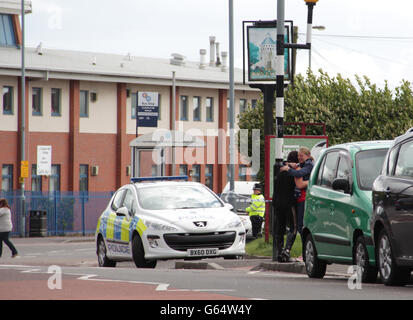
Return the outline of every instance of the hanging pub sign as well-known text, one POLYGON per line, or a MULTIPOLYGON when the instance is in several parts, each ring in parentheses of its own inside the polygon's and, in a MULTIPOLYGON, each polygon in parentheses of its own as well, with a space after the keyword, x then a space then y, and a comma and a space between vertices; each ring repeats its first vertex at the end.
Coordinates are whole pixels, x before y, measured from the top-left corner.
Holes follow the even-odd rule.
MULTIPOLYGON (((248 55, 248 81, 276 81, 277 49, 277 33, 276 22, 272 21, 258 21, 247 27, 247 43, 246 43, 248 55)), ((285 80, 289 81, 291 80, 290 51, 287 47, 284 54, 284 68, 285 80)), ((285 25, 285 37, 284 41, 287 43, 290 42, 291 25, 285 25)))
POLYGON ((137 126, 142 127, 157 127, 157 123, 159 115, 159 92, 138 92, 137 115, 137 126))

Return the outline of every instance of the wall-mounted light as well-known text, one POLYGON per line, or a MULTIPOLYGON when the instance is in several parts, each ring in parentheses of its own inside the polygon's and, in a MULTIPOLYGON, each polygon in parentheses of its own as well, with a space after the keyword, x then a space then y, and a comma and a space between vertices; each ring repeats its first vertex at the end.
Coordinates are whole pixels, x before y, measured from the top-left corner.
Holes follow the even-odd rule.
POLYGON ((92 166, 91 169, 91 175, 93 176, 97 176, 99 173, 99 166, 92 166))
POLYGON ((97 93, 95 92, 90 92, 90 99, 92 102, 96 102, 98 97, 97 98, 97 93))

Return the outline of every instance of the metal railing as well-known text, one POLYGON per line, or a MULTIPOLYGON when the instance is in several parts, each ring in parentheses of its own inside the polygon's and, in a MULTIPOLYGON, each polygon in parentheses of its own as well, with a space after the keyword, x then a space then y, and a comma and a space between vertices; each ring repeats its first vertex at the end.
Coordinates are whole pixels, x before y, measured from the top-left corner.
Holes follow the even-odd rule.
MULTIPOLYGON (((30 219, 29 215, 30 211, 45 211, 47 214, 47 236, 55 236, 71 234, 79 234, 86 235, 95 233, 97 222, 99 217, 108 204, 108 203, 114 192, 33 192, 27 191, 25 194, 26 201, 25 210, 26 227, 25 234, 28 237, 30 229, 30 219)), ((13 229, 11 235, 15 236, 19 235, 19 228, 21 218, 20 211, 21 195, 20 191, 15 191, 11 192, 0 192, 0 198, 6 198, 11 206, 13 229)))

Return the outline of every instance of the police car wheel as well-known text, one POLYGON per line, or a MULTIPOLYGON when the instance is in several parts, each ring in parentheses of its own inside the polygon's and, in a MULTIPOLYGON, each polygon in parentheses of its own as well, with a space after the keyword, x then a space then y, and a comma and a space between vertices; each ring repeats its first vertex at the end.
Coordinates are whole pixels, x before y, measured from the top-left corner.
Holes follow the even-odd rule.
POLYGON ((157 263, 157 260, 147 260, 144 258, 145 254, 143 246, 142 241, 139 235, 136 234, 133 238, 132 243, 132 250, 133 260, 137 268, 155 268, 157 263))
POLYGON ((107 250, 106 247, 105 243, 102 237, 99 237, 97 248, 98 262, 100 267, 116 267, 116 262, 112 260, 109 259, 106 255, 107 250))

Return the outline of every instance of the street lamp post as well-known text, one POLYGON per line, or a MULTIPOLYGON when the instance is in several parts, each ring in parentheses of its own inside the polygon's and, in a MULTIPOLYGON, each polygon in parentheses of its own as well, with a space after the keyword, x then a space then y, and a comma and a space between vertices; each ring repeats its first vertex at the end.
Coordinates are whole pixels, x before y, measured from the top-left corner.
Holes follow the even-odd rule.
POLYGON ((234 168, 235 160, 235 143, 234 120, 234 38, 233 15, 233 0, 229 0, 229 85, 229 116, 230 142, 230 163, 229 167, 230 175, 230 187, 228 201, 231 205, 235 205, 234 191, 235 185, 234 180, 235 172, 234 168))
MULTIPOLYGON (((21 59, 21 103, 20 107, 21 117, 21 137, 20 135, 21 143, 21 163, 26 159, 25 151, 25 130, 26 132, 25 124, 25 120, 26 116, 25 111, 26 100, 25 97, 26 93, 25 74, 25 0, 21 0, 21 21, 22 28, 21 59)), ((20 215, 20 222, 19 229, 21 237, 25 237, 25 230, 26 226, 25 215, 25 183, 24 178, 20 178, 21 186, 21 192, 20 215)))
MULTIPOLYGON (((313 31, 314 30, 318 30, 322 31, 326 29, 326 27, 321 25, 319 26, 312 26, 313 31)), ((309 68, 311 71, 312 55, 312 50, 310 47, 309 54, 309 68)))

